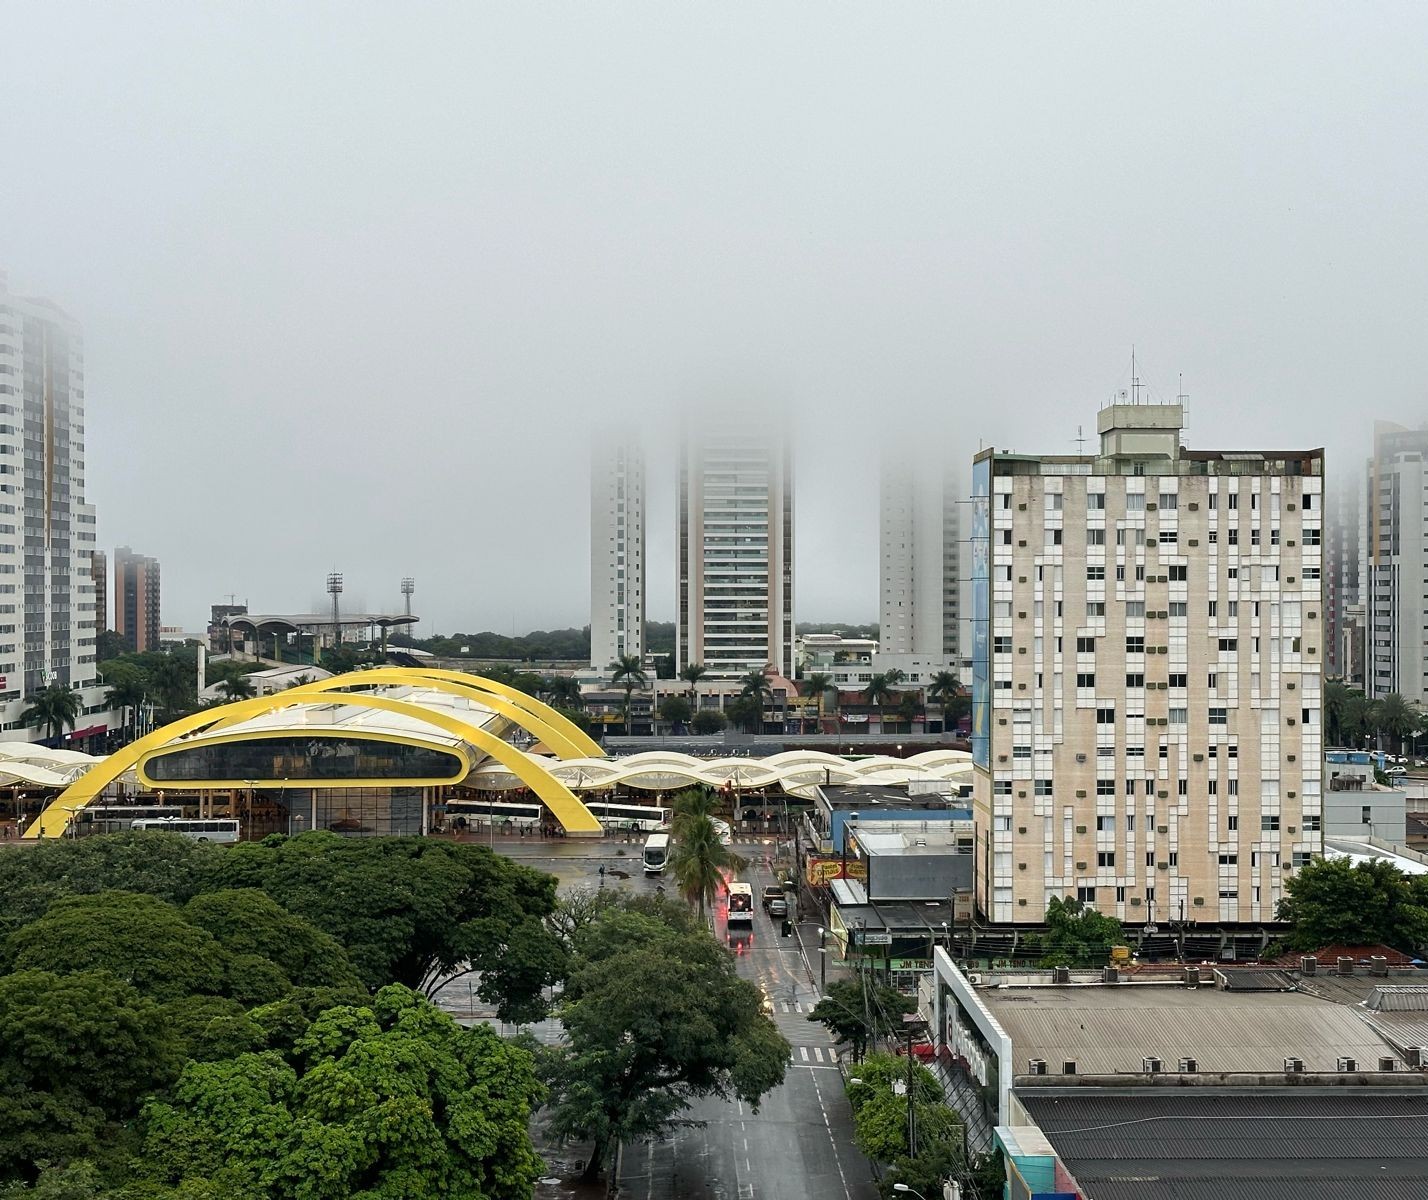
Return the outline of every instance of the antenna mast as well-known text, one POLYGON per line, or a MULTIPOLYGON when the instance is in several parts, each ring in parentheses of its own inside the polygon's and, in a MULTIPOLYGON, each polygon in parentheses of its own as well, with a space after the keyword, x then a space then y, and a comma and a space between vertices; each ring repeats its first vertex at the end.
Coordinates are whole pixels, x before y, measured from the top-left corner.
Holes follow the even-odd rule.
POLYGON ((1136 355, 1134 344, 1132 350, 1131 375, 1132 404, 1139 404, 1140 400, 1139 396, 1141 385, 1137 374, 1136 355))

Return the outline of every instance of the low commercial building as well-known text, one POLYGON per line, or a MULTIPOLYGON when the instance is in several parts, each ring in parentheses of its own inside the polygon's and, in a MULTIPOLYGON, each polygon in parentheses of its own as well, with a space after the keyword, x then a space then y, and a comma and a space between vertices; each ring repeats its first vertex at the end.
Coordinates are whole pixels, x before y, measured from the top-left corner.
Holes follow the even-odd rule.
POLYGON ((1336 836, 1369 837, 1395 844, 1404 844, 1406 839, 1406 793, 1401 789, 1376 783, 1376 770, 1383 770, 1383 755, 1365 751, 1331 750, 1325 753, 1326 790, 1323 802, 1323 831, 1326 838, 1336 836))

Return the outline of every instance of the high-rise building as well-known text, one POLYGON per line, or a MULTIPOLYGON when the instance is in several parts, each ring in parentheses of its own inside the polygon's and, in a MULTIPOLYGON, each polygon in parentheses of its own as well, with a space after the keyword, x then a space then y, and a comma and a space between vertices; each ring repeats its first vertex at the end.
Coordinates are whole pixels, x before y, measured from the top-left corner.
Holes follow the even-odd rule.
POLYGON ((107 556, 103 551, 94 550, 91 557, 90 577, 94 590, 95 629, 97 634, 109 629, 108 618, 108 580, 107 575, 108 567, 107 556))
POLYGON ((1326 489, 1324 532, 1325 632, 1325 667, 1328 677, 1362 684, 1364 660, 1361 623, 1356 617, 1360 602, 1361 484, 1358 480, 1346 481, 1341 478, 1337 486, 1326 489))
POLYGON ((643 659, 646 608, 645 535, 645 466, 642 451, 632 439, 597 443, 591 458, 591 667, 600 671, 627 656, 643 659))
POLYGON ((129 546, 116 549, 114 593, 115 629, 133 650, 140 652, 160 649, 160 568, 157 559, 133 553, 129 546))
POLYGON ((995 922, 1040 922, 1052 897, 1074 897, 1131 924, 1186 920, 1238 923, 1272 920, 1286 880, 1322 846, 1322 452, 1195 451, 1180 446, 1184 412, 1179 404, 1113 404, 1099 413, 1100 454, 1045 457, 982 451, 973 466, 973 744, 978 906, 995 922))
POLYGON ((728 679, 769 666, 790 680, 794 673, 794 511, 791 452, 783 426, 772 419, 749 418, 720 425, 711 421, 685 433, 678 488, 677 667, 703 663, 712 679, 728 679))
MULTIPOLYGON (((18 723, 27 696, 50 684, 80 687, 83 715, 104 711, 96 667, 96 610, 90 563, 95 541, 95 510, 84 502, 84 373, 82 333, 78 324, 50 301, 11 294, 5 274, 0 272, 0 493, 0 723, 20 736, 41 737, 43 730, 26 730, 18 723)), ((86 733, 90 726, 82 717, 74 733, 86 733)))
POLYGON ((971 644, 963 645, 961 582, 969 574, 960 528, 960 491, 956 471, 950 466, 920 462, 903 452, 885 454, 881 472, 880 503, 880 595, 879 661, 895 665, 903 658, 918 664, 936 664, 943 669, 958 670, 971 644))
POLYGON ((1368 464, 1365 508, 1364 587, 1368 643, 1365 685, 1368 696, 1378 698, 1394 693, 1419 704, 1428 703, 1428 426, 1415 430, 1387 422, 1375 423, 1374 452, 1368 464))

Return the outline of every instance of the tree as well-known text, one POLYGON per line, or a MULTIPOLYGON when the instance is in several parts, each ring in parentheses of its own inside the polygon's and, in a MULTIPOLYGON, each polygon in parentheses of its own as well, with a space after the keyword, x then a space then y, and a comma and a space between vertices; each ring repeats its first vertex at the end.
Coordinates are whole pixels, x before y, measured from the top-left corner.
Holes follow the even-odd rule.
POLYGON ((36 970, 23 970, 0 978, 0 1176, 30 1176, 36 1163, 96 1157, 118 1150, 123 1134, 117 1123, 133 1115, 141 1096, 174 1080, 180 1064, 175 1043, 156 1006, 127 984, 100 970, 62 975, 36 970))
POLYGON ((210 934, 187 923, 175 907, 154 897, 122 891, 58 899, 42 917, 8 936, 6 949, 16 970, 40 970, 63 974, 102 970, 158 1001, 176 999, 196 993, 220 995, 225 986, 226 956, 210 934))
POLYGON ((698 682, 708 675, 708 669, 701 663, 689 663, 679 671, 680 678, 689 683, 689 698, 692 711, 698 711, 698 682))
POLYGON ((806 1019, 825 1025, 838 1042, 850 1046, 855 1060, 862 1059, 868 1046, 878 1038, 901 1033, 902 1015, 915 1010, 916 1001, 860 972, 859 977, 833 983, 806 1019))
POLYGON ((619 907, 604 914, 577 938, 577 955, 559 1011, 570 1045, 550 1055, 551 1129, 557 1136, 593 1142, 584 1177, 595 1181, 613 1144, 653 1138, 675 1123, 694 1101, 706 1096, 736 1097, 757 1111, 761 1097, 782 1082, 791 1054, 790 1046, 762 1010, 759 989, 736 974, 734 960, 706 929, 619 907))
POLYGON ((633 691, 646 685, 647 677, 642 668, 640 658, 630 655, 623 655, 616 661, 611 663, 612 682, 618 684, 622 683, 625 695, 624 706, 624 731, 627 736, 631 734, 630 710, 633 691))
POLYGON ((749 733, 757 733, 762 729, 763 713, 763 703, 750 697, 738 697, 729 701, 724 710, 726 720, 749 733))
POLYGON ((544 680, 544 690, 549 704, 578 710, 583 707, 583 699, 580 684, 572 675, 551 675, 544 680))
POLYGON ((943 731, 950 731, 956 724, 970 709, 970 699, 964 695, 960 682, 952 671, 939 671, 934 674, 927 688, 927 698, 937 704, 941 710, 943 731))
POLYGON ((115 631, 106 629, 99 632, 96 638, 96 661, 102 663, 116 658, 125 653, 128 648, 126 641, 122 635, 115 631))
POLYGON ((389 985, 366 1007, 329 1009, 310 1024, 286 1059, 277 1052, 247 1053, 226 1061, 188 1064, 169 1098, 150 1102, 143 1113, 146 1164, 162 1183, 184 1186, 209 1181, 239 1200, 341 1200, 351 1197, 429 1200, 455 1195, 511 1200, 530 1195, 542 1166, 529 1141, 528 1116, 543 1095, 529 1053, 500 1039, 486 1024, 465 1029, 410 989, 389 985))
POLYGON ((1375 731, 1380 737, 1388 742, 1389 748, 1404 754, 1409 739, 1418 731, 1424 717, 1414 704, 1406 700, 1401 694, 1392 693, 1376 702, 1372 710, 1375 731))
POLYGON ((1123 944, 1125 937, 1124 930, 1119 922, 1072 898, 1053 897, 1049 903, 1046 915, 1047 933, 1028 939, 1028 947, 1041 950, 1040 965, 1044 967, 1061 966, 1100 967, 1109 962, 1112 946, 1123 944))
POLYGON ((884 725, 883 710, 884 703, 893 695, 890 673, 875 673, 862 693, 866 702, 876 706, 878 714, 879 725, 880 731, 884 725))
POLYGON ((686 724, 691 720, 692 712, 688 700, 679 695, 673 695, 662 702, 660 709, 660 718, 671 726, 686 724))
POLYGON ((1369 860, 1352 865, 1348 859, 1319 859, 1296 871, 1286 882, 1286 895, 1278 902, 1277 918, 1295 925, 1287 944, 1299 950, 1316 950, 1331 945, 1387 945, 1414 955, 1428 943, 1428 878, 1406 876, 1386 860, 1369 860))
MULTIPOLYGON (((908 1100, 906 1094, 897 1094, 890 1085, 877 1089, 856 1108, 854 1118, 855 1144, 872 1161, 890 1163, 909 1154, 908 1120, 908 1100)), ((938 1097, 916 1101, 914 1108, 919 1146, 953 1145, 960 1142, 960 1122, 942 1098, 939 1091, 938 1097)))
POLYGON ((747 862, 722 843, 710 816, 703 812, 681 816, 677 807, 673 823, 674 835, 668 865, 679 891, 689 902, 697 904, 700 920, 704 919, 706 908, 725 886, 726 872, 731 874, 745 868, 747 862))
POLYGON ((694 713, 691 724, 692 732, 701 735, 708 735, 717 733, 723 730, 727 723, 726 717, 722 712, 712 709, 702 709, 694 713))
POLYGON ((256 695, 256 690, 251 680, 245 675, 237 675, 225 678, 217 684, 217 688, 223 695, 226 700, 231 702, 251 698, 256 695))
POLYGON ((837 692, 834 677, 826 673, 813 673, 806 677, 800 684, 800 689, 804 695, 817 698, 820 723, 824 713, 824 697, 831 692, 834 697, 836 707, 837 692))
POLYGON ((196 672, 177 656, 167 653, 161 656, 150 674, 151 689, 167 719, 172 720, 191 710, 196 704, 196 672))
POLYGON ((38 727, 43 729, 47 739, 57 742, 62 739, 65 729, 74 729, 82 707, 80 692, 66 684, 53 683, 32 693, 28 699, 28 707, 20 713, 19 721, 22 727, 38 727))
POLYGON ((538 1020, 545 1012, 544 988, 561 977, 566 959, 543 923, 555 907, 555 879, 471 843, 440 842, 416 837, 349 839, 327 832, 309 832, 294 838, 272 837, 260 843, 241 843, 220 853, 212 887, 260 888, 284 908, 332 935, 347 953, 362 980, 370 989, 394 982, 432 994, 453 971, 469 969, 480 972, 479 995, 496 1005, 504 1021, 538 1020))
POLYGON ((108 707, 119 711, 127 729, 131 732, 137 727, 139 711, 147 699, 147 680, 141 669, 130 663, 115 661, 102 672, 107 686, 105 702, 108 707))
POLYGON ((741 686, 740 696, 758 707, 760 727, 764 711, 774 701, 774 693, 765 670, 757 669, 748 672, 738 680, 741 686))

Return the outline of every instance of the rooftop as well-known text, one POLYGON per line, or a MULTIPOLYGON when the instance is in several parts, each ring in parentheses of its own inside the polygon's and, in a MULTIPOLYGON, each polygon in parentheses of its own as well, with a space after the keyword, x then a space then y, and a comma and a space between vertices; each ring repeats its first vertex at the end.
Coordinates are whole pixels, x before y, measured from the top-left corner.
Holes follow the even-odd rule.
POLYGON ((938 793, 930 792, 910 795, 905 787, 882 785, 834 785, 818 787, 818 791, 830 810, 837 812, 856 812, 873 816, 878 810, 923 811, 942 811, 951 814, 964 814, 968 811, 959 803, 949 802, 948 798, 938 793))

